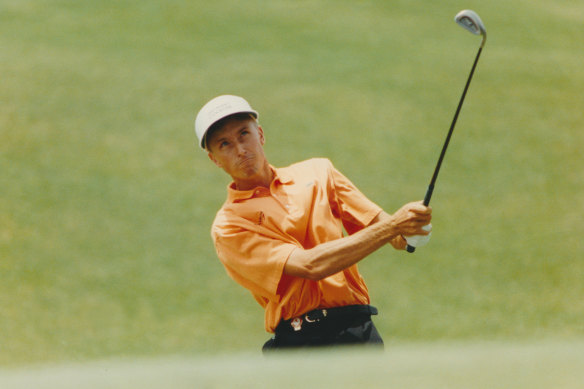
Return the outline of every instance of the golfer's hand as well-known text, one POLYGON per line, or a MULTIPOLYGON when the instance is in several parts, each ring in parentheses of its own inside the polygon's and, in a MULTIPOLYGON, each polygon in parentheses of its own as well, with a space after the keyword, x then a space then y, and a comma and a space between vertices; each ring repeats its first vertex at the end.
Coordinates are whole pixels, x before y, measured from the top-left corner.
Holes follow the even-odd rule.
POLYGON ((403 250, 406 248, 407 244, 406 238, 401 235, 398 235, 390 241, 391 245, 397 250, 403 250))
MULTIPOLYGON (((396 235, 407 236, 411 236, 420 235, 425 236, 431 233, 423 227, 431 223, 432 215, 432 211, 431 207, 423 205, 422 201, 407 203, 392 215, 392 223, 396 233, 396 235)), ((398 239, 394 238, 391 243, 395 248, 405 248, 404 242, 398 239)))

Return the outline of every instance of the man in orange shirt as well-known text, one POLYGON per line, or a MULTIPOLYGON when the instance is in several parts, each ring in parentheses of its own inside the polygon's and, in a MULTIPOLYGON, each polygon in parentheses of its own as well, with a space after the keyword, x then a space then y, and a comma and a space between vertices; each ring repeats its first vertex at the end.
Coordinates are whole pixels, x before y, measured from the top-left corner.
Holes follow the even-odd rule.
POLYGON ((207 151, 209 158, 234 179, 227 189, 227 200, 217 214, 212 227, 212 235, 218 256, 230 277, 249 290, 265 311, 265 329, 276 335, 264 345, 264 351, 279 348, 349 344, 384 345, 371 319, 378 311, 371 305, 367 288, 355 264, 389 242, 395 249, 405 249, 406 237, 417 236, 418 241, 428 237, 432 210, 419 202, 408 203, 391 216, 368 199, 326 159, 313 159, 297 163, 285 168, 276 168, 268 163, 263 148, 265 138, 263 130, 257 121, 259 115, 242 97, 225 95, 212 99, 200 110, 195 121, 195 129, 201 148, 207 151))

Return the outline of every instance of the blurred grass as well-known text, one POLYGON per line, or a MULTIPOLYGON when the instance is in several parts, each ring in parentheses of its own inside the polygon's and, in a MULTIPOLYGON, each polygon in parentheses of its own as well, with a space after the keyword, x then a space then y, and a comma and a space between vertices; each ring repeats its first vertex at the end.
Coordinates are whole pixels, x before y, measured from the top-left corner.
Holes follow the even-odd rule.
POLYGON ((574 1, 465 2, 299 1, 99 1, 0 0, 0 339, 0 365, 114 356, 256 350, 264 339, 262 311, 246 292, 230 280, 215 257, 208 228, 224 199, 227 179, 195 146, 192 122, 200 105, 222 92, 244 95, 258 111, 267 136, 266 152, 277 167, 315 156, 327 156, 370 197, 390 213, 406 201, 422 198, 478 45, 478 38, 464 32, 451 19, 462 7, 476 10, 487 26, 488 41, 469 92, 432 201, 435 217, 432 243, 412 256, 384 249, 359 265, 381 314, 376 321, 386 341, 425 340, 580 338, 584 335, 584 278, 583 249, 584 174, 580 149, 584 146, 581 111, 584 83, 582 34, 584 6, 574 1))
POLYGON ((573 389, 580 388, 584 373, 581 368, 584 358, 584 348, 581 341, 574 343, 557 342, 513 343, 480 342, 468 343, 404 344, 393 347, 385 353, 337 349, 333 351, 291 353, 265 358, 257 354, 235 354, 210 357, 173 357, 142 359, 114 359, 71 364, 54 364, 13 369, 0 369, 0 383, 4 389, 35 388, 39 389, 60 388, 162 388, 271 388, 275 386, 286 388, 296 388, 309 382, 320 387, 353 388, 369 387, 374 388, 398 387, 403 388, 495 388, 530 389, 544 388, 573 389), (299 371, 303 374, 290 374, 290 371, 299 371))

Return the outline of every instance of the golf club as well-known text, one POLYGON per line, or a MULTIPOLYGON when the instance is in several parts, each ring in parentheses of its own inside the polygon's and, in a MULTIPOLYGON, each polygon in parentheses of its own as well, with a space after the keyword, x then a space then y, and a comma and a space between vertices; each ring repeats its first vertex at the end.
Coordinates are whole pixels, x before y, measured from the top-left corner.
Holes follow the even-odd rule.
MULTIPOLYGON (((439 171, 452 135, 460 111, 473 75, 486 40, 486 30, 484 25, 478 14, 471 10, 462 10, 455 17, 455 22, 467 30, 476 35, 482 35, 482 41, 477 53, 457 108, 447 136, 440 155, 431 180, 424 198, 423 204, 428 207, 432 195, 439 171)), ((408 253, 413 253, 416 248, 408 244, 406 249, 408 253)))

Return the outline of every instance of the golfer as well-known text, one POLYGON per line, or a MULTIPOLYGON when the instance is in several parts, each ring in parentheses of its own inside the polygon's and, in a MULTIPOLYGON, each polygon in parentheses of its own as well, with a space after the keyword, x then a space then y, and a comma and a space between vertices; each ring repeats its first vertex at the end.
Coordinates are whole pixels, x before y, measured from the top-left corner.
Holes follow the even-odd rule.
POLYGON ((265 134, 258 122, 258 114, 241 96, 223 95, 211 100, 200 109, 195 121, 195 130, 200 146, 214 163, 230 175, 233 181, 227 188, 227 199, 217 214, 210 231, 217 253, 229 276, 249 291, 265 310, 265 329, 274 335, 263 347, 264 352, 284 348, 359 344, 383 346, 383 341, 370 318, 378 311, 371 305, 368 290, 355 264, 388 243, 398 250, 406 248, 406 236, 428 237, 429 232, 422 228, 431 222, 431 209, 420 202, 407 203, 391 216, 366 197, 326 159, 312 159, 281 168, 272 167, 264 155, 265 134))

